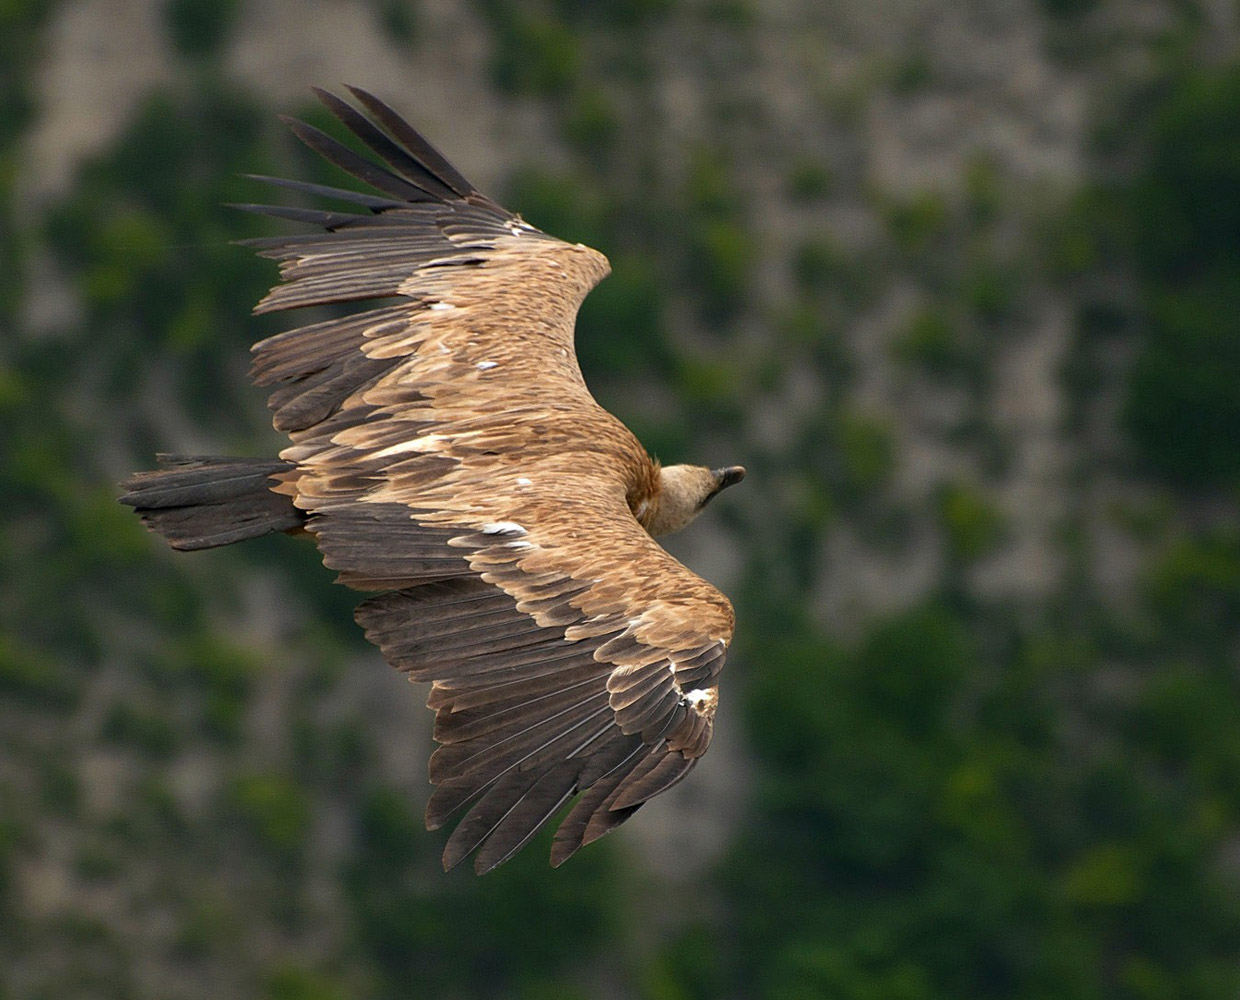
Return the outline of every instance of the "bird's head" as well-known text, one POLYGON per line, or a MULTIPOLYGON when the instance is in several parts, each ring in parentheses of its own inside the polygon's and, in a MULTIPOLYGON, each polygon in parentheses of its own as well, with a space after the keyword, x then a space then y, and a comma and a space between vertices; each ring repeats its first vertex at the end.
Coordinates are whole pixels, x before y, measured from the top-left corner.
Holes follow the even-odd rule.
POLYGON ((691 465, 672 465, 659 468, 659 489, 645 517, 640 518, 649 533, 654 536, 671 533, 684 527, 693 520, 708 503, 725 488, 741 481, 745 475, 744 467, 735 466, 713 469, 691 465))

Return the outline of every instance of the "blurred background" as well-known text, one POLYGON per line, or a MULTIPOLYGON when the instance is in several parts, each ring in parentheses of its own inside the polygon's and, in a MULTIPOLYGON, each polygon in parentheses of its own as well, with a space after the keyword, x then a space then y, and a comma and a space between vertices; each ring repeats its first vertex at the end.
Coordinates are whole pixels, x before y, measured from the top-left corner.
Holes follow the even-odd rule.
POLYGON ((1236 998, 1240 993, 1240 56, 1237 5, 1213 0, 233 0, 3 0, 0 15, 0 997, 312 1000, 417 997, 865 1000, 1236 998), (445 833, 422 830, 430 713, 352 624, 354 594, 332 585, 312 546, 281 537, 205 554, 173 554, 115 502, 116 482, 160 451, 271 455, 282 445, 246 375, 249 345, 290 320, 248 316, 275 269, 229 241, 280 229, 220 205, 272 197, 244 171, 338 183, 275 119, 288 112, 325 124, 308 86, 368 87, 408 116, 479 186, 551 233, 605 250, 615 269, 582 310, 578 351, 594 392, 663 460, 745 464, 751 475, 674 544, 675 553, 734 597, 740 622, 714 748, 689 781, 553 873, 546 835, 491 877, 438 870, 445 833))

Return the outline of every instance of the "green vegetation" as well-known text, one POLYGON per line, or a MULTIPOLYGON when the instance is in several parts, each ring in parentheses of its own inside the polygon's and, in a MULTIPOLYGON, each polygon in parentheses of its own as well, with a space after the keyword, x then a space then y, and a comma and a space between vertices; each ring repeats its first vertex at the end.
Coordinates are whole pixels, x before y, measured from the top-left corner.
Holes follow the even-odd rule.
POLYGON ((327 977, 293 966, 283 965, 278 967, 269 975, 265 996, 265 1000, 348 1000, 349 994, 347 990, 327 977))
POLYGON ((372 788, 363 799, 358 814, 360 848, 345 876, 347 898, 356 922, 357 945, 380 973, 379 997, 404 997, 408 983, 415 982, 430 995, 492 994, 504 984, 527 986, 550 978, 619 930, 618 904, 623 895, 606 846, 583 856, 566 879, 546 879, 550 835, 540 835, 531 848, 479 883, 469 870, 444 876, 419 819, 413 814, 406 796, 384 788, 372 788))
POLYGON ((967 563, 985 555, 994 549, 1002 539, 1003 519, 996 507, 981 492, 962 484, 947 484, 939 491, 939 513, 947 545, 949 559, 959 563, 967 563))
POLYGON ((923 51, 913 51, 899 61, 892 71, 891 86, 894 92, 899 95, 910 95, 922 90, 933 80, 933 69, 928 54, 923 51))
POLYGON ((310 804, 302 790, 288 780, 278 775, 250 775, 238 779, 228 794, 228 805, 236 814, 242 824, 262 848, 276 857, 288 860, 296 859, 303 854, 309 833, 311 814, 310 804))
POLYGON ((940 310, 926 308, 914 315, 906 330, 893 345, 894 356, 902 363, 937 376, 950 376, 966 368, 974 355, 963 342, 957 326, 940 310))
POLYGON ((20 297, 23 272, 21 257, 23 242, 16 229, 13 196, 18 164, 19 138, 33 117, 32 78, 42 52, 42 29, 56 5, 54 0, 6 0, 0 7, 0 326, 12 330, 20 297))
POLYGON ((808 293, 824 290, 838 274, 841 266, 841 253, 829 238, 824 237, 805 242, 797 250, 793 259, 793 275, 801 290, 808 293))
POLYGON ((165 0, 165 22, 170 40, 177 51, 184 56, 198 58, 217 56, 227 42, 240 12, 240 0, 165 0))
POLYGON ((894 445, 890 430, 881 422, 854 415, 844 415, 839 422, 835 444, 841 466, 841 485, 845 494, 858 497, 866 495, 882 486, 888 479, 895 465, 894 445))
POLYGON ((573 96, 572 101, 566 112, 565 129, 566 138, 579 150, 592 157, 602 157, 610 150, 617 136, 620 126, 616 110, 605 91, 597 87, 578 91, 573 96))
POLYGON ((147 711, 124 703, 117 703, 108 710, 101 727, 101 736, 103 740, 133 747, 153 759, 168 759, 177 749, 177 733, 171 721, 164 712, 147 711))
POLYGON ((1240 224, 1240 66, 1220 71, 1193 71, 1175 82, 1153 113, 1149 160, 1131 188, 1129 209, 1147 314, 1147 331, 1132 373, 1124 414, 1125 424, 1149 467, 1189 486, 1214 486, 1240 483, 1240 395, 1235 390, 1235 373, 1240 370, 1240 343, 1234 318, 1240 308, 1240 261, 1235 252, 1240 224))
POLYGON ((944 234, 948 223, 949 208, 940 194, 926 192, 885 206, 887 224, 894 243, 904 254, 917 255, 925 253, 935 241, 944 234))
POLYGON ((964 275, 962 293, 965 304, 979 319, 993 323, 1010 317, 1016 304, 1018 296, 1018 280, 1014 268, 989 258, 981 258, 970 263, 964 275))
POLYGON ((567 93, 578 74, 581 58, 577 39, 561 19, 512 0, 486 0, 480 4, 493 29, 495 45, 491 69, 494 82, 500 90, 514 95, 525 94, 546 97, 558 97, 567 93))
POLYGON ((54 711, 68 711, 76 703, 78 691, 75 681, 54 659, 35 649, 19 648, 16 638, 0 634, 0 695, 54 711))
MULTIPOLYGON (((1191 489, 1226 488, 1240 482, 1240 397, 1234 392, 1234 372, 1240 370, 1240 342, 1233 319, 1240 304, 1240 272, 1234 235, 1240 231, 1240 165, 1234 154, 1240 135, 1240 66, 1185 70, 1174 65, 1156 99, 1127 130, 1129 145, 1140 144, 1141 162, 1129 180, 1088 191, 1071 207, 1054 244, 1054 260, 1065 273, 1081 276, 1105 267, 1130 266, 1140 284, 1140 339, 1123 400, 1122 424, 1147 472, 1191 489)), ((1099 375, 1094 355, 1097 335, 1124 329, 1124 306, 1105 303, 1083 317, 1072 375, 1083 394, 1099 375)))
POLYGON ((1240 616, 1240 531, 1233 529, 1202 534, 1179 540, 1160 556, 1148 573, 1146 587, 1149 604, 1167 642, 1206 659, 1218 659, 1220 667, 1229 657, 1228 640, 1235 632, 1240 616))
POLYGON ((740 214, 743 202, 735 188, 724 157, 719 150, 699 149, 691 159, 686 182, 688 264, 686 278, 696 291, 703 314, 713 329, 717 330, 735 316, 745 300, 749 270, 754 261, 754 249, 740 214))
POLYGON ((798 202, 809 203, 827 197, 832 192, 833 180, 831 172, 824 164, 812 159, 804 159, 794 163, 789 173, 786 186, 789 197, 798 202))
POLYGON ((372 0, 379 25, 387 37, 406 47, 412 46, 417 36, 417 21, 415 0, 372 0))
MULTIPOLYGON (((753 719, 780 718, 780 727, 756 724, 750 735, 767 766, 758 805, 762 820, 736 849, 726 872, 734 905, 726 931, 733 978, 751 995, 909 996, 918 998, 1038 996, 1045 990, 1081 997, 1129 996, 1135 980, 1222 998, 1238 979, 1229 938, 1240 926, 1240 908, 1211 874, 1213 833, 1180 819, 1184 793, 1174 786, 1151 783, 1122 762, 1147 740, 1134 715, 1117 734, 1101 715, 1091 720, 1125 742, 1084 751, 1056 721, 1066 717, 1080 673, 1096 664, 1096 655, 1064 655, 1073 639, 1051 624, 1033 631, 984 624, 985 611, 930 604, 883 622, 856 649, 842 650, 792 637, 762 658, 768 667, 754 687, 753 719), (1004 646, 1009 652, 1001 668, 987 662, 1004 646), (1182 909, 1191 897, 1201 909, 1182 909)), ((1188 735, 1180 742, 1191 760, 1200 754, 1200 743, 1188 735)), ((1176 732, 1170 718, 1161 731, 1176 732)))
POLYGON ((1069 18, 1082 16, 1097 7, 1099 0, 1041 0, 1041 6, 1050 16, 1069 18))

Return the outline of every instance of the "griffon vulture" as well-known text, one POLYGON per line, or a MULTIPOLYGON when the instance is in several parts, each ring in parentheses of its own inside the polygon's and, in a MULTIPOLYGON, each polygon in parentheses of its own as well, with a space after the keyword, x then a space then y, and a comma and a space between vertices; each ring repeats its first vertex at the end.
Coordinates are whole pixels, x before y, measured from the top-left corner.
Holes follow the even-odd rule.
POLYGON ((417 132, 375 96, 349 88, 365 113, 326 91, 315 94, 378 159, 365 158, 309 124, 288 120, 303 143, 378 192, 371 194, 273 178, 259 180, 358 206, 357 212, 249 205, 248 210, 318 226, 315 232, 247 241, 279 264, 282 280, 255 308, 259 313, 343 303, 368 303, 357 311, 278 334, 254 346, 252 380, 270 388, 274 425, 292 440, 277 460, 161 456, 162 468, 130 477, 123 500, 176 549, 204 549, 274 532, 309 532, 341 582, 369 593, 355 617, 392 666, 431 685, 427 704, 436 712, 426 825, 434 830, 465 809, 445 847, 445 869, 474 853, 479 874, 508 860, 575 795, 554 837, 550 861, 557 866, 687 775, 710 744, 719 676, 735 622, 729 600, 669 555, 652 537, 681 528, 745 470, 657 464, 623 424, 591 398, 575 358, 572 328, 580 301, 610 270, 603 254, 550 237, 480 193, 417 132))

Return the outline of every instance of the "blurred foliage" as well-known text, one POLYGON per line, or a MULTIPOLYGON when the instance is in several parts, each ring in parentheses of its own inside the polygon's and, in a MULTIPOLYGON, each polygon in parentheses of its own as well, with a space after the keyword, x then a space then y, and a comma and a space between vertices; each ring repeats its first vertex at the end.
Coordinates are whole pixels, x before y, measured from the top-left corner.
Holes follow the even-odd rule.
POLYGON ((555 0, 554 5, 558 13, 567 21, 580 25, 591 20, 603 26, 628 27, 645 26, 651 24, 675 9, 675 0, 555 0))
POLYGON ((286 861, 299 860, 305 852, 310 830, 311 805, 304 791, 291 781, 278 774, 245 775, 237 779, 227 794, 225 811, 232 811, 249 834, 254 837, 259 847, 278 859, 286 861))
POLYGON ((369 789, 358 814, 360 850, 345 875, 348 898, 357 919, 357 945, 378 968, 381 979, 376 997, 406 997, 412 984, 425 995, 493 995, 507 984, 520 990, 570 967, 618 928, 621 893, 612 861, 605 847, 576 856, 562 879, 546 877, 551 831, 544 831, 528 849, 479 883, 467 866, 446 876, 441 872, 419 818, 414 815, 405 796, 384 788, 369 789))
POLYGON ((699 289, 705 315, 719 323, 734 314, 744 300, 744 287, 752 261, 753 251, 745 232, 734 220, 723 218, 703 219, 695 226, 689 246, 690 252, 689 277, 699 289))
POLYGON ((283 965, 275 969, 269 976, 264 1000, 349 1000, 350 993, 343 987, 325 976, 294 966, 283 965))
POLYGON ((994 222, 1000 217, 1006 194, 1002 173, 992 158, 984 156, 976 156, 971 158, 965 170, 964 185, 967 202, 967 212, 974 226, 985 226, 994 222))
POLYGON ((957 325, 939 309, 927 308, 916 313, 905 330, 893 344, 893 355, 902 363, 938 377, 949 377, 968 370, 977 357, 965 342, 957 325))
POLYGON ((166 28, 174 48, 182 55, 194 58, 204 58, 217 56, 229 39, 240 12, 240 0, 165 0, 164 15, 166 28))
POLYGON ((825 198, 831 194, 833 185, 832 173, 825 165, 813 159, 802 159, 792 165, 786 183, 786 187, 789 197, 798 202, 806 203, 825 198))
POLYGON ((734 29, 752 28, 758 16, 758 12, 752 0, 706 0, 704 7, 704 14, 713 23, 734 29))
POLYGON ((963 484, 953 483, 944 486, 939 492, 939 513, 947 545, 948 558, 958 564, 973 561, 993 551, 1002 539, 1003 519, 996 506, 979 491, 963 484))
POLYGON ((179 393, 201 417, 219 412, 221 387, 239 401, 245 389, 235 378, 238 353, 273 323, 249 320, 249 310, 265 291, 268 276, 230 242, 259 231, 258 222, 224 205, 248 192, 239 173, 265 169, 259 148, 260 112, 248 98, 212 82, 188 96, 155 95, 148 99, 110 154, 84 167, 72 196, 55 207, 48 217, 48 235, 53 249, 73 275, 94 339, 105 399, 126 395, 141 377, 140 360, 150 352, 178 359, 179 393))
POLYGON ((843 255, 828 237, 820 237, 803 243, 796 251, 793 258, 792 267, 794 278, 801 290, 808 293, 823 290, 840 274, 843 255))
POLYGON ((119 701, 106 712, 100 732, 103 741, 132 746, 153 759, 168 759, 176 751, 178 742, 177 733, 172 721, 164 711, 150 711, 119 701))
POLYGON ((1240 618, 1240 530, 1234 529, 1206 533, 1179 540, 1160 556, 1148 572, 1146 586, 1148 602, 1169 643, 1194 653, 1203 660, 1218 659, 1221 665, 1230 659, 1229 641, 1237 634, 1240 618))
MULTIPOLYGON (((20 253, 22 244, 14 220, 13 186, 18 168, 19 137, 33 117, 32 77, 42 53, 42 29, 56 7, 56 0, 5 0, 0 6, 0 328, 11 329, 15 320, 23 272, 20 253)), ((0 360, 5 356, 0 346, 0 360)))
POLYGON ((620 125, 616 111, 606 92, 598 88, 588 88, 575 92, 566 113, 565 128, 566 138, 582 152, 593 157, 601 157, 609 151, 617 136, 620 125))
POLYGON ((926 192, 906 198, 892 201, 884 206, 887 225, 895 245, 905 254, 916 255, 923 253, 940 237, 945 233, 949 217, 949 209, 943 197, 935 192, 926 192))
POLYGON ((376 18, 386 37, 405 47, 411 47, 417 39, 417 27, 416 0, 372 0, 376 18))
POLYGON ((911 95, 928 86, 933 80, 933 68, 927 53, 921 50, 915 50, 898 60, 891 73, 891 89, 895 94, 903 96, 911 95))
POLYGON ((1010 317, 1017 303, 1019 278, 1015 269, 1008 265, 988 257, 981 257, 970 263, 963 277, 962 297, 968 308, 984 321, 995 322, 1010 317))
POLYGON ((1049 14, 1055 17, 1079 17, 1097 8, 1099 0, 1040 0, 1042 8, 1049 14))
MULTIPOLYGON (((1028 996, 1120 997, 1134 995, 1133 979, 1162 985, 1162 995, 1226 996, 1238 983, 1233 937, 1240 928, 1240 906, 1212 869, 1217 828, 1182 823, 1183 790, 1152 782, 1122 763, 1124 747, 1082 749, 1056 720, 1066 716, 1080 657, 1061 655, 1069 638, 1051 622, 1035 631, 987 624, 984 610, 931 604, 891 618, 853 650, 840 650, 785 629, 779 648, 763 650, 763 672, 753 685, 752 738, 765 763, 759 817, 725 869, 733 900, 725 926, 736 980, 745 995, 949 998, 1028 996), (1003 666, 985 666, 981 650, 1009 649, 1003 666)), ((1112 735, 1141 746, 1146 740, 1135 725, 1112 735)))
POLYGON ((695 151, 690 160, 684 194, 688 215, 686 222, 688 260, 687 279, 696 290, 701 309, 711 328, 717 331, 737 314, 746 298, 749 271, 754 261, 755 249, 741 217, 743 201, 730 174, 726 159, 720 150, 702 148, 695 151))
POLYGON ((890 429, 883 422, 856 415, 846 415, 839 421, 836 433, 835 449, 840 461, 841 477, 840 486, 845 495, 858 498, 878 489, 887 482, 895 466, 895 448, 890 429))
POLYGON ((581 57, 577 38, 560 17, 536 4, 526 4, 510 0, 481 0, 479 5, 491 25, 494 42, 491 70, 495 84, 502 92, 557 98, 567 93, 579 72, 581 57))
POLYGON ((74 707, 79 693, 72 677, 55 659, 36 649, 20 648, 17 638, 0 634, 0 694, 9 699, 15 699, 53 711, 65 711, 74 707))
POLYGON ((1240 335, 1235 318, 1240 306, 1240 63, 1222 70, 1193 70, 1174 82, 1153 110, 1149 157, 1130 191, 1131 225, 1147 314, 1147 330, 1133 369, 1123 418, 1144 459, 1154 469, 1190 486, 1212 486, 1240 484, 1240 394, 1234 390, 1240 366, 1240 335))

